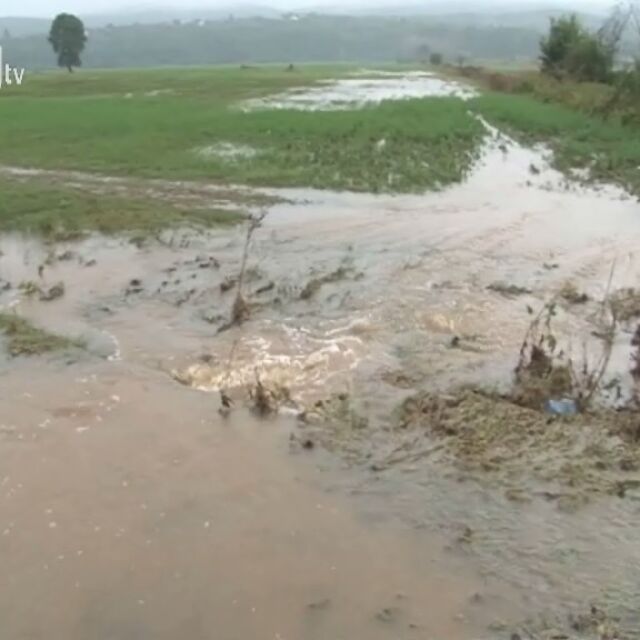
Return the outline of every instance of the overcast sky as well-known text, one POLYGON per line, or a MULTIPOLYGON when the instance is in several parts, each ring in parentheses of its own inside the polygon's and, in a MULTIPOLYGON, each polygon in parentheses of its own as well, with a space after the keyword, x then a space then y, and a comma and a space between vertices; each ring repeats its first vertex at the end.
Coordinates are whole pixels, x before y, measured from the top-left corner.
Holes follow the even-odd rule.
MULTIPOLYGON (((160 0, 156 2, 127 2, 116 0, 0 0, 0 15, 11 16, 39 16, 48 17, 62 11, 72 12, 86 15, 94 13, 107 12, 111 13, 120 10, 129 11, 139 8, 143 9, 172 7, 191 8, 224 8, 242 5, 259 5, 285 9, 294 8, 355 5, 378 6, 390 7, 396 4, 409 5, 428 5, 431 0, 346 0, 274 0, 160 0)), ((582 0, 578 3, 574 0, 540 0, 539 5, 565 5, 580 6, 586 8, 611 4, 606 0, 582 0)), ((534 4, 534 0, 478 0, 479 7, 495 5, 518 7, 524 4, 534 4)), ((434 0, 437 4, 442 5, 442 0, 434 0)), ((456 0, 449 3, 455 8, 456 0)), ((464 4, 469 4, 468 0, 464 4)))

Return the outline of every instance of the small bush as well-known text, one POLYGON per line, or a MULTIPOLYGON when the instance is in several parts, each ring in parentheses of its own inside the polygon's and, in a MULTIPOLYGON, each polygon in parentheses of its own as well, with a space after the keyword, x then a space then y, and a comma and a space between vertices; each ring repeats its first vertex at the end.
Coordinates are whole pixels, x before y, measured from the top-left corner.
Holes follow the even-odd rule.
POLYGON ((543 72, 558 78, 566 76, 582 81, 593 82, 611 82, 615 55, 614 50, 602 41, 599 37, 588 32, 581 23, 576 15, 570 15, 551 20, 550 33, 540 42, 541 54, 540 58, 543 72))

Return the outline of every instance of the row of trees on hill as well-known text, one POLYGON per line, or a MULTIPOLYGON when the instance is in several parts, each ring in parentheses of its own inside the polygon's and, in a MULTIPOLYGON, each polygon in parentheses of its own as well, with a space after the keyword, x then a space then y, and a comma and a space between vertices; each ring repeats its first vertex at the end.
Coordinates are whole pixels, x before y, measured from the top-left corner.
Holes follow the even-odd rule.
POLYGON ((541 42, 541 68, 544 73, 559 79, 568 78, 580 82, 596 82, 612 85, 611 96, 602 108, 604 115, 618 113, 627 121, 640 122, 640 51, 638 45, 640 41, 640 8, 633 2, 622 2, 615 7, 609 19, 596 33, 588 31, 575 15, 566 16, 552 21, 548 35, 541 42), (623 43, 634 42, 635 50, 630 56, 623 53, 623 43))
POLYGON ((581 81, 606 82, 610 81, 614 66, 616 51, 612 43, 608 42, 598 34, 593 34, 586 30, 576 15, 572 15, 552 20, 549 33, 541 42, 541 57, 542 71, 558 78, 565 76, 581 81))
MULTIPOLYGON (((605 83, 610 83, 620 76, 620 70, 616 68, 622 39, 630 24, 635 24, 640 34, 640 13, 632 2, 626 6, 622 4, 617 6, 612 16, 602 28, 596 32, 589 31, 575 14, 552 19, 549 32, 540 43, 542 71, 557 78, 569 77, 575 80, 605 83)), ((56 55, 58 65, 70 71, 82 64, 81 55, 87 43, 87 35, 82 21, 76 16, 63 13, 55 18, 50 29, 48 40, 56 55)), ((442 64, 443 54, 433 50, 426 42, 419 43, 414 35, 413 44, 416 56, 435 65, 442 64)), ((160 38, 158 42, 163 49, 172 52, 169 38, 160 38)), ((306 53, 313 52, 313 39, 304 37, 304 46, 306 53)), ((291 52, 286 57, 299 61, 306 56, 291 52)), ((178 63, 178 60, 165 60, 158 58, 158 64, 169 62, 178 63)), ((269 21, 260 21, 259 27, 265 27, 269 21)), ((259 43, 258 31, 254 31, 255 39, 259 43)), ((640 70, 640 61, 633 67, 640 70)), ((380 43, 384 39, 377 37, 376 41, 380 43)), ((322 52, 318 50, 317 55, 322 56, 322 52)), ((118 47, 116 51, 122 51, 122 47, 118 47)), ((465 56, 458 56, 459 61, 465 56)), ((332 45, 335 49, 335 40, 332 45)))
POLYGON ((611 16, 597 32, 589 31, 576 15, 569 15, 551 20, 549 34, 541 40, 541 67, 543 72, 560 79, 567 77, 580 81, 607 83, 614 82, 625 62, 621 55, 621 48, 625 38, 629 36, 629 32, 638 29, 635 35, 636 45, 640 31, 640 12, 633 2, 617 4, 611 16))
MULTIPOLYGON (((232 64, 308 62, 351 62, 376 63, 394 61, 426 61, 435 52, 442 54, 447 61, 455 61, 461 55, 470 60, 531 60, 536 56, 540 35, 537 30, 516 27, 478 26, 452 26, 432 17, 408 19, 384 17, 317 16, 302 16, 299 21, 259 18, 179 24, 144 24, 91 29, 85 50, 79 53, 84 67, 142 67, 168 65, 232 64)), ((55 60, 45 37, 34 35, 0 40, 9 60, 33 70, 51 67, 55 60)))

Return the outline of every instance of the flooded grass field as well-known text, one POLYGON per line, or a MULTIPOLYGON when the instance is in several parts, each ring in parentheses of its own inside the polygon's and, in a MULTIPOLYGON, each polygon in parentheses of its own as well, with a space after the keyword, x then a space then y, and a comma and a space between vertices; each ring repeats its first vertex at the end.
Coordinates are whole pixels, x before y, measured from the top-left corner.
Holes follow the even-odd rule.
POLYGON ((628 408, 635 394, 634 357, 640 311, 639 276, 640 211, 637 199, 618 187, 558 167, 551 145, 519 143, 476 108, 469 89, 424 74, 370 70, 290 91, 296 83, 241 94, 231 105, 234 118, 285 115, 296 135, 309 126, 308 145, 335 123, 344 158, 368 138, 367 158, 386 153, 410 123, 389 127, 384 140, 366 128, 397 113, 437 116, 411 145, 415 159, 452 140, 445 130, 462 122, 471 145, 453 162, 457 178, 424 193, 432 167, 398 169, 412 187, 384 193, 327 190, 345 181, 316 182, 301 172, 296 180, 241 180, 242 171, 260 155, 208 135, 186 139, 185 148, 209 149, 207 161, 238 165, 231 184, 218 174, 192 181, 142 167, 128 176, 74 160, 82 142, 60 163, 36 161, 35 132, 29 153, 0 150, 0 182, 7 197, 0 204, 0 556, 6 569, 0 588, 0 628, 7 638, 128 639, 272 638, 277 639, 607 640, 640 638, 640 549, 636 543, 640 493, 640 417, 628 408), (516 397, 513 377, 526 334, 552 301, 543 346, 575 377, 561 393, 567 395, 607 356, 596 402, 578 415, 555 416, 543 401, 568 401, 564 396, 516 397), (343 117, 361 120, 354 135, 339 133, 343 117), (609 305, 615 316, 615 333, 603 335, 609 305), (248 100, 259 100, 260 110, 242 114, 248 100))

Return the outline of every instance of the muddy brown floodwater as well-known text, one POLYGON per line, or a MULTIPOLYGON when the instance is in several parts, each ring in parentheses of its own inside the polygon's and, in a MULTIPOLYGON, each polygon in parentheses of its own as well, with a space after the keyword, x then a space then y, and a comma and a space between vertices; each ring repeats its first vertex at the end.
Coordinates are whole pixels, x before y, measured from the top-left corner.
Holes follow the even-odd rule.
MULTIPOLYGON (((245 229, 214 232, 172 231, 142 243, 97 236, 54 246, 13 234, 0 237, 0 278, 11 285, 0 293, 0 303, 48 330, 84 340, 87 349, 43 358, 0 360, 0 549, 4 578, 0 585, 1 637, 57 640, 173 638, 373 639, 377 638, 490 639, 529 631, 531 637, 605 638, 606 624, 567 623, 567 618, 603 606, 629 638, 639 637, 640 548, 637 543, 638 497, 600 496, 578 511, 557 509, 548 487, 529 487, 533 500, 513 502, 499 486, 464 477, 456 467, 429 454, 438 446, 423 435, 389 430, 396 408, 418 391, 446 391, 462 383, 498 389, 508 387, 520 342, 530 320, 527 305, 537 309, 569 280, 593 302, 563 309, 557 320, 569 343, 590 336, 593 318, 615 262, 615 287, 634 286, 639 275, 640 210, 636 201, 616 189, 572 183, 548 168, 546 151, 525 149, 492 130, 484 155, 463 185, 419 196, 375 196, 290 190, 264 193, 288 200, 272 206, 251 247, 245 290, 252 314, 243 326, 220 331, 230 318, 245 229), (293 415, 299 408, 340 396, 348 429, 318 440, 331 449, 301 447, 306 432, 293 415), (257 374, 266 385, 288 388, 292 401, 279 416, 259 420, 242 407, 257 374), (48 286, 64 281, 65 295, 48 303, 25 295, 18 285, 28 280, 48 286), (218 413, 220 388, 234 398, 237 408, 225 418, 218 413)), ((628 352, 620 353, 610 373, 625 378, 628 352)), ((523 472, 546 461, 522 459, 523 472)), ((630 340, 632 327, 623 327, 620 348, 630 340)))
POLYGON ((486 589, 486 582, 446 551, 443 537, 418 535, 408 527, 383 525, 356 516, 350 501, 328 490, 314 469, 288 452, 288 421, 259 422, 242 411, 223 422, 208 396, 177 387, 166 376, 120 363, 82 364, 71 367, 18 365, 2 384, 2 512, 1 551, 4 576, 0 590, 1 635, 6 638, 124 639, 163 638, 359 638, 426 637, 467 638, 472 627, 468 619, 474 593, 486 589))

